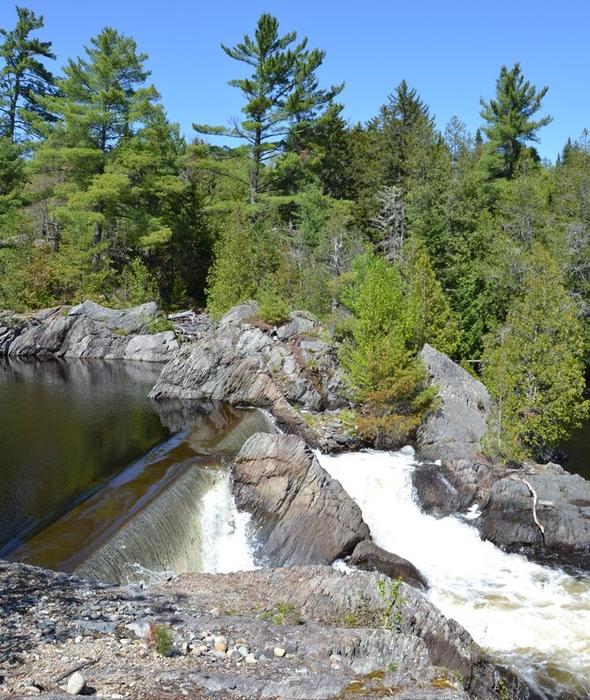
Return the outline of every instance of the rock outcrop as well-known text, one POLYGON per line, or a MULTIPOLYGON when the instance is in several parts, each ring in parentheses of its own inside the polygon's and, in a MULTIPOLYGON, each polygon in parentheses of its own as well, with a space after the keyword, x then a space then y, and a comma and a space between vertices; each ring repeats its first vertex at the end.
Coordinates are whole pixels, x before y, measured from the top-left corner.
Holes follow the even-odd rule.
POLYGON ((542 562, 565 564, 590 571, 590 483, 578 475, 569 474, 557 464, 531 466, 517 470, 506 470, 492 486, 487 503, 478 522, 482 536, 509 551, 521 552, 542 562))
POLYGON ((369 530, 362 517, 360 509, 344 490, 338 481, 331 478, 321 467, 303 440, 296 435, 272 435, 259 433, 254 435, 247 440, 235 459, 233 475, 236 504, 239 509, 252 513, 252 522, 259 545, 257 556, 265 564, 275 566, 310 564, 331 564, 334 560, 350 555, 357 544, 369 536, 369 530))
POLYGON ((438 389, 440 405, 434 413, 429 416, 419 431, 418 440, 420 455, 423 459, 450 461, 474 459, 481 447, 480 442, 486 431, 490 402, 489 395, 485 386, 445 355, 426 344, 420 354, 433 383, 438 389))
POLYGON ((138 700, 161 698, 305 698, 309 700, 348 697, 390 697, 429 700, 502 700, 531 700, 536 697, 520 678, 497 667, 456 622, 447 619, 415 589, 361 570, 346 575, 327 567, 291 567, 221 575, 186 574, 154 589, 102 585, 32 567, 0 562, 0 604, 4 617, 0 632, 0 697, 62 698, 74 672, 82 674, 87 691, 106 698, 128 696, 138 700))
POLYGON ((269 409, 283 426, 302 435, 311 443, 316 443, 316 436, 293 406, 314 410, 344 406, 342 382, 330 343, 320 338, 320 326, 304 314, 293 313, 288 323, 275 329, 256 321, 258 309, 256 302, 248 302, 232 309, 216 324, 205 330, 194 342, 181 347, 165 368, 151 394, 154 399, 211 400, 225 401, 233 405, 248 405, 269 409))
POLYGON ((56 357, 86 359, 124 360, 151 362, 167 362, 179 347, 174 331, 152 332, 163 317, 153 302, 123 310, 113 310, 90 301, 86 301, 78 306, 47 309, 33 314, 20 315, 4 313, 0 316, 0 355, 12 357, 32 357, 41 358, 56 357))
POLYGON ((480 453, 489 407, 489 397, 484 385, 441 353, 426 345, 421 354, 434 383, 439 389, 441 404, 437 411, 427 419, 418 434, 419 455, 424 459, 441 461, 419 465, 413 475, 413 486, 424 510, 440 516, 463 510, 476 502, 483 514, 474 522, 484 538, 511 552, 518 552, 543 563, 557 563, 590 570, 590 483, 577 475, 570 474, 557 465, 526 465, 516 469, 492 463, 480 453))

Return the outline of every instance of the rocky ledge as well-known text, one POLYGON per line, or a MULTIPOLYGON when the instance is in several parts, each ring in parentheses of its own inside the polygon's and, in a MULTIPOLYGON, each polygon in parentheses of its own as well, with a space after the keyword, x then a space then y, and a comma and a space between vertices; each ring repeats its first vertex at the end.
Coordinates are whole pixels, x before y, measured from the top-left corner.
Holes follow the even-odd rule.
POLYGON ((123 310, 113 310, 90 301, 86 301, 80 305, 72 307, 65 306, 47 309, 31 314, 14 314, 7 312, 0 313, 0 356, 48 358, 52 357, 162 362, 169 361, 179 346, 174 330, 157 331, 160 327, 169 325, 165 317, 153 302, 123 310))
POLYGON ((414 487, 424 510, 442 516, 477 505, 482 514, 474 522, 483 537, 510 552, 518 552, 542 563, 559 564, 590 571, 590 483, 578 475, 571 474, 558 465, 523 464, 515 468, 491 463, 481 452, 481 440, 485 434, 490 398, 484 385, 444 355, 426 345, 421 355, 439 391, 441 405, 419 430, 418 441, 419 456, 426 461, 413 474, 414 487))
POLYGON ((224 401, 234 405, 247 405, 268 409, 285 429, 303 436, 310 445, 345 446, 355 443, 338 420, 338 412, 348 406, 345 388, 338 365, 334 346, 321 325, 304 312, 292 312, 288 321, 276 328, 259 321, 257 302, 247 302, 231 310, 216 323, 201 323, 191 342, 182 346, 164 369, 150 396, 157 400, 224 401), (331 429, 320 434, 309 425, 305 412, 315 412, 332 411, 331 429))
POLYGON ((518 677, 497 667, 458 624, 445 618, 415 589, 374 573, 362 572, 342 573, 328 567, 291 567, 221 575, 187 574, 150 590, 94 584, 74 577, 25 566, 0 562, 0 606, 3 622, 0 631, 0 697, 64 698, 76 694, 93 694, 103 698, 167 699, 190 698, 337 698, 390 697, 427 700, 492 699, 524 699, 536 697, 518 677))

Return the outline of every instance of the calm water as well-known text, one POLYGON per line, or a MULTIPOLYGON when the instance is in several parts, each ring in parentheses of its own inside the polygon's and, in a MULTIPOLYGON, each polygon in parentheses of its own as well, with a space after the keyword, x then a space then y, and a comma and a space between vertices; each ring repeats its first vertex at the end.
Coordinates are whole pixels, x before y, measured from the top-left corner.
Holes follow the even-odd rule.
POLYGON ((83 501, 113 475, 147 452, 170 435, 147 396, 159 373, 160 368, 126 363, 67 361, 30 362, 0 360, 0 555, 5 555, 74 505, 83 501))
POLYGON ((569 471, 575 473, 579 474, 586 479, 590 479, 590 423, 585 423, 582 427, 575 431, 569 441, 561 446, 561 447, 567 455, 569 459, 562 461, 562 466, 569 471))

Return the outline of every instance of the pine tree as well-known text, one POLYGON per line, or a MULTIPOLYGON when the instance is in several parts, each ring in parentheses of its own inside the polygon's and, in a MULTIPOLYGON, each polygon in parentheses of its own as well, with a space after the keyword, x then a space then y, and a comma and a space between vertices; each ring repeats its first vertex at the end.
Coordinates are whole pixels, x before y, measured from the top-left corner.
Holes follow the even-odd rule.
POLYGON ((493 400, 494 409, 487 437, 487 448, 492 454, 511 459, 539 458, 545 449, 557 446, 588 416, 590 405, 584 398, 583 334, 575 305, 564 287, 563 278, 557 264, 540 244, 534 244, 521 298, 516 298, 508 313, 505 325, 487 337, 483 359, 483 376, 493 400))
POLYGON ((138 53, 135 40, 107 27, 91 40, 91 45, 85 49, 86 58, 70 59, 64 70, 64 77, 58 80, 59 95, 43 98, 40 104, 60 119, 55 125, 45 128, 46 140, 38 151, 36 165, 39 170, 59 168, 67 173, 67 180, 58 190, 57 194, 69 204, 67 209, 60 209, 61 214, 72 221, 72 215, 81 227, 85 223, 94 225, 94 245, 101 243, 105 229, 108 229, 130 195, 131 182, 127 174, 120 169, 108 167, 118 146, 135 135, 150 119, 157 118, 158 113, 155 105, 158 95, 154 87, 145 85, 149 72, 143 67, 147 55, 138 53))
POLYGON ((221 46, 225 53, 231 58, 251 67, 253 71, 251 77, 229 81, 231 86, 240 89, 246 101, 242 110, 246 118, 240 122, 236 120, 230 128, 197 124, 193 127, 200 133, 230 137, 242 140, 247 144, 250 161, 248 181, 251 205, 257 202, 260 192, 270 187, 270 183, 262 184, 264 166, 285 148, 286 139, 293 136, 293 130, 303 129, 321 113, 323 108, 342 90, 343 86, 334 86, 325 90, 320 88, 316 72, 323 62, 325 53, 317 49, 307 50, 307 37, 297 43, 297 33, 292 31, 280 37, 278 19, 267 13, 263 13, 258 20, 254 38, 245 35, 243 41, 233 47, 221 46))
POLYGON ((30 132, 30 114, 35 115, 38 119, 51 120, 52 116, 42 105, 38 98, 55 93, 54 77, 44 64, 43 59, 55 60, 51 42, 43 41, 29 35, 44 26, 43 16, 37 16, 32 10, 17 6, 16 10, 18 18, 13 30, 0 29, 0 35, 3 40, 0 44, 0 58, 4 64, 0 72, 0 110, 3 114, 2 133, 12 141, 20 140, 30 132))
POLYGON ((496 85, 496 97, 488 101, 481 100, 482 110, 480 114, 487 124, 483 129, 489 141, 489 155, 486 166, 491 176, 511 178, 515 175, 515 168, 523 149, 528 141, 537 141, 537 131, 553 120, 549 115, 535 121, 531 118, 541 107, 541 103, 548 90, 547 85, 538 91, 530 82, 525 80, 518 62, 512 69, 502 66, 496 85))

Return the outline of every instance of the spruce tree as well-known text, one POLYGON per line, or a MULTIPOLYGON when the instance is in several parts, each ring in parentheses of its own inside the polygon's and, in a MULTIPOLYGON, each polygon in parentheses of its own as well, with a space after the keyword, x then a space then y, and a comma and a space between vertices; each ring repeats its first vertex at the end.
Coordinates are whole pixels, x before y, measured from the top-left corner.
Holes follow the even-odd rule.
POLYGON ((487 101, 481 100, 482 110, 480 114, 486 123, 483 130, 489 141, 489 156, 486 163, 487 171, 494 176, 512 178, 519 158, 528 141, 538 141, 537 134, 539 129, 551 122, 552 118, 549 115, 533 121, 532 116, 541 109, 541 103, 548 90, 547 85, 538 91, 530 82, 525 80, 518 62, 512 69, 502 66, 496 85, 496 97, 487 101))
POLYGON ((562 274, 557 264, 540 244, 534 244, 524 282, 523 294, 514 300, 504 325, 486 338, 483 359, 483 377, 493 399, 493 411, 487 435, 487 449, 493 455, 511 459, 540 458, 545 449, 560 445, 589 414, 589 402, 584 399, 583 333, 575 305, 564 287, 562 274))
POLYGON ((241 108, 246 118, 240 122, 236 121, 229 127, 195 124, 194 128, 201 133, 236 138, 246 143, 250 160, 248 178, 250 204, 256 203, 260 193, 270 184, 262 182, 264 165, 284 149, 287 139, 293 136, 293 132, 308 126, 342 89, 342 85, 321 90, 316 72, 324 60, 324 52, 317 49, 307 50, 307 37, 298 42, 296 31, 280 36, 278 19, 264 12, 259 18, 253 39, 247 35, 235 47, 228 47, 222 44, 222 48, 229 57, 251 67, 253 72, 248 78, 231 80, 229 84, 241 90, 246 104, 241 108))
POLYGON ((12 141, 20 140, 30 132, 30 114, 44 120, 52 120, 52 116, 43 106, 39 98, 54 93, 55 89, 54 77, 44 64, 43 59, 55 60, 51 42, 43 41, 30 35, 44 26, 43 16, 37 16, 32 10, 17 6, 17 22, 13 30, 0 29, 2 40, 0 44, 0 58, 4 64, 0 72, 0 110, 3 114, 2 133, 12 141))

